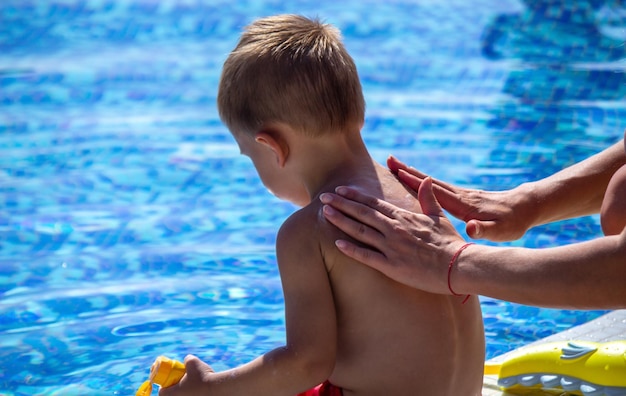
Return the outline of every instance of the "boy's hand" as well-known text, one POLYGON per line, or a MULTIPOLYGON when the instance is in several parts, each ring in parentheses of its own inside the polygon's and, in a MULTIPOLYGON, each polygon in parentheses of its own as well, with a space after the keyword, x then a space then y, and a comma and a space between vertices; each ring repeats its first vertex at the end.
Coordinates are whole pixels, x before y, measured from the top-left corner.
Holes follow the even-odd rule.
MULTIPOLYGON (((496 192, 462 188, 433 178, 433 191, 440 205, 455 217, 466 222, 466 232, 469 237, 476 239, 486 239, 498 242, 516 240, 522 237, 532 224, 534 214, 531 207, 521 204, 527 196, 521 189, 496 192)), ((417 192, 427 175, 401 162, 392 156, 387 159, 387 166, 401 181, 417 192)))
POLYGON ((178 384, 165 388, 161 388, 158 393, 159 396, 206 396, 209 384, 209 378, 215 371, 208 365, 195 356, 191 355, 187 355, 184 360, 186 371, 186 373, 178 384))

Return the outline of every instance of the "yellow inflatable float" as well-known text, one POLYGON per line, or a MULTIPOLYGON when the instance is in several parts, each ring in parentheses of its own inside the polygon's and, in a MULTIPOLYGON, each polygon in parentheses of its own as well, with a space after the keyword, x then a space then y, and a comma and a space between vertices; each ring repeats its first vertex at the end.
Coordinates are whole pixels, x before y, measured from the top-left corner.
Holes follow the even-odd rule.
POLYGON ((626 340, 601 343, 581 341, 558 342, 548 343, 522 349, 517 353, 501 363, 486 363, 485 368, 485 374, 493 374, 498 375, 498 386, 502 389, 512 393, 516 390, 535 389, 564 392, 571 395, 598 396, 626 396, 626 340))

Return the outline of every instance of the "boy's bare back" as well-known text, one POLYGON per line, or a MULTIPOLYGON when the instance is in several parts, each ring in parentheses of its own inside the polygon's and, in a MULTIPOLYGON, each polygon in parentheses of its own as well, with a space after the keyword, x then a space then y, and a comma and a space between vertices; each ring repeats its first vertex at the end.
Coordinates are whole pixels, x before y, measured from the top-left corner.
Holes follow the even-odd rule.
MULTIPOLYGON (((308 333, 308 342, 313 343, 318 351, 335 351, 334 366, 329 379, 332 384, 342 388, 345 395, 478 395, 481 389, 485 347, 482 319, 477 298, 472 296, 464 305, 459 297, 430 294, 404 286, 391 280, 380 273, 350 259, 340 253, 334 245, 334 241, 347 237, 323 219, 319 200, 313 200, 311 204, 292 216, 281 230, 277 250, 285 294, 287 321, 293 323, 302 322, 308 333), (298 302, 290 307, 290 298, 306 293, 308 289, 312 299, 301 306, 298 302), (327 344, 336 340, 336 347, 327 344)), ((332 178, 328 186, 330 191, 337 185, 351 185, 412 211, 421 211, 416 201, 386 168, 377 164, 367 168, 356 168, 352 174, 344 168, 345 176, 332 178)), ((300 336, 294 330, 294 340, 300 336)))

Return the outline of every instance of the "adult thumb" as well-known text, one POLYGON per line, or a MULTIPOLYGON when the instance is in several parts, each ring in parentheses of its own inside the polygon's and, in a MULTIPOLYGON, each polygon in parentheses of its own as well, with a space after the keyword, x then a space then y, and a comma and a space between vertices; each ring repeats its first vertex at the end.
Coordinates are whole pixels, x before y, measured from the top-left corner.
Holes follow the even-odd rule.
POLYGON ((483 228, 480 221, 475 220, 471 220, 466 223, 466 232, 469 237, 474 239, 478 239, 482 238, 484 233, 483 228))
POLYGON ((436 198, 433 191, 432 181, 432 177, 426 177, 422 182, 419 187, 418 192, 418 200, 422 209, 423 213, 430 216, 443 216, 443 212, 441 207, 436 198))
POLYGON ((507 239, 508 235, 503 233, 496 222, 492 221, 484 221, 473 219, 466 222, 466 232, 469 237, 473 239, 485 239, 497 242, 500 242, 512 240, 514 238, 507 239))

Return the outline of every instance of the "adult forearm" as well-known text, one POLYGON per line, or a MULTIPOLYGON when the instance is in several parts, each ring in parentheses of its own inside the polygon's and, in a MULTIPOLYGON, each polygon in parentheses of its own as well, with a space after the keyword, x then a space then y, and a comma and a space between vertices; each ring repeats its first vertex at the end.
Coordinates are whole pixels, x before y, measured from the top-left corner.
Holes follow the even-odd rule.
POLYGON ((459 293, 478 294, 523 304, 559 308, 586 309, 605 309, 626 308, 626 236, 626 229, 621 235, 601 238, 591 241, 560 247, 542 249, 510 248, 483 246, 470 246, 460 257, 454 278, 454 290, 459 293))
POLYGON ((626 154, 624 150, 623 139, 609 148, 583 161, 562 170, 553 175, 535 182, 525 183, 517 188, 520 194, 529 198, 524 202, 535 211, 533 226, 544 224, 555 221, 598 213, 600 209, 604 193, 611 177, 622 165, 626 164, 626 154))

